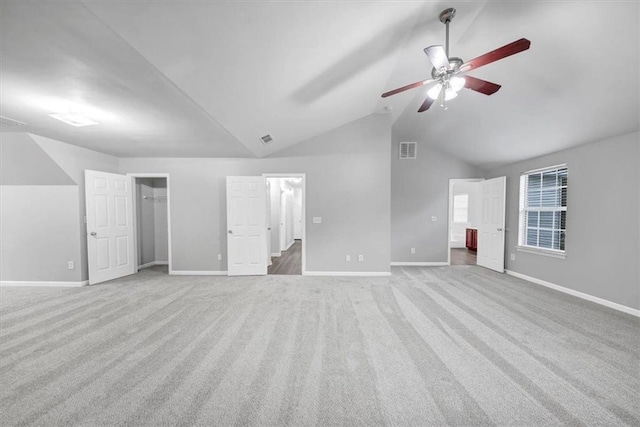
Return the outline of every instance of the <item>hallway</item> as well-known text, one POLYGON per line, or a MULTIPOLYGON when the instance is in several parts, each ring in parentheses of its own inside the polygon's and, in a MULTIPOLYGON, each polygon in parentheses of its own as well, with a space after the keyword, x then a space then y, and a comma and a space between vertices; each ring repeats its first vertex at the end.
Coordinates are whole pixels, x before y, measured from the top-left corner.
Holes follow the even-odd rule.
POLYGON ((272 265, 268 267, 268 274, 285 275, 302 275, 302 260, 301 253, 302 245, 301 240, 296 239, 291 247, 287 250, 282 252, 281 257, 272 257, 272 265))

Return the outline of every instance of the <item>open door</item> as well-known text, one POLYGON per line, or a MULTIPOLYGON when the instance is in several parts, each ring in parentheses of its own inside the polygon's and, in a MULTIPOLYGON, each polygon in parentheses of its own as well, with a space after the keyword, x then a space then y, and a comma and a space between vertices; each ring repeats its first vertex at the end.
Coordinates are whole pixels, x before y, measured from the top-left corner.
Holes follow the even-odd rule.
POLYGON ((88 263, 89 283, 94 284, 133 274, 135 273, 134 253, 134 234, 132 202, 132 179, 128 176, 102 172, 86 170, 85 176, 88 263))
POLYGON ((482 205, 482 216, 478 231, 477 265, 485 267, 502 273, 504 272, 505 240, 505 219, 506 197, 506 177, 500 177, 486 180, 481 183, 482 205))
POLYGON ((244 176, 236 177, 230 175, 227 179, 227 232, 228 276, 243 275, 267 275, 267 256, 266 251, 267 247, 266 196, 266 182, 264 177, 244 176))
POLYGON ((266 238, 266 248, 267 266, 272 265, 271 254, 271 226, 270 228, 271 220, 271 183, 266 180, 266 190, 265 194, 266 208, 266 223, 267 227, 266 238))

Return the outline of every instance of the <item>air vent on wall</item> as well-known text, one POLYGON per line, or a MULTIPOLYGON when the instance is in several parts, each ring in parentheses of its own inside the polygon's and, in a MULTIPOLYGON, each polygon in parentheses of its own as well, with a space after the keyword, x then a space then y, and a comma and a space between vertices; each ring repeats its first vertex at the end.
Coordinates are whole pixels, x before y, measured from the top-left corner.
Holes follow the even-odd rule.
POLYGON ((416 159, 417 151, 417 142, 401 142, 399 148, 399 159, 416 159))
POLYGON ((27 124, 26 123, 13 119, 9 118, 5 116, 0 116, 0 123, 4 125, 11 126, 24 126, 27 124))
POLYGON ((273 139, 270 135, 266 134, 268 135, 263 136, 260 138, 262 142, 266 144, 270 143, 273 139))

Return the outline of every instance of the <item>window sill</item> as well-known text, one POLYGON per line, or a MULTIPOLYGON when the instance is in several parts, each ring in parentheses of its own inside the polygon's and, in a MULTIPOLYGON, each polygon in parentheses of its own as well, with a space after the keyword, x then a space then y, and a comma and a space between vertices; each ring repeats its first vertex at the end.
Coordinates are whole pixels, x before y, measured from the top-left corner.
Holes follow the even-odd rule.
POLYGON ((534 254, 541 255, 554 258, 562 259, 566 259, 566 253, 558 251, 550 250, 543 249, 524 246, 516 246, 516 251, 534 254))

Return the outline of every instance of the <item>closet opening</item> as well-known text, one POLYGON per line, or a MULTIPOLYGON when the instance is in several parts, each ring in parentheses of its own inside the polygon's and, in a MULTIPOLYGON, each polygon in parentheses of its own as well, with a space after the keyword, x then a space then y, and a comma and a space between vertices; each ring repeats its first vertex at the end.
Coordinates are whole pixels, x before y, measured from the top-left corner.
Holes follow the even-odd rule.
POLYGON ((171 270, 170 261, 170 228, 169 205, 169 177, 165 174, 128 174, 133 177, 135 238, 136 242, 134 246, 136 253, 135 259, 137 264, 136 272, 143 271, 153 273, 170 274, 171 270))

